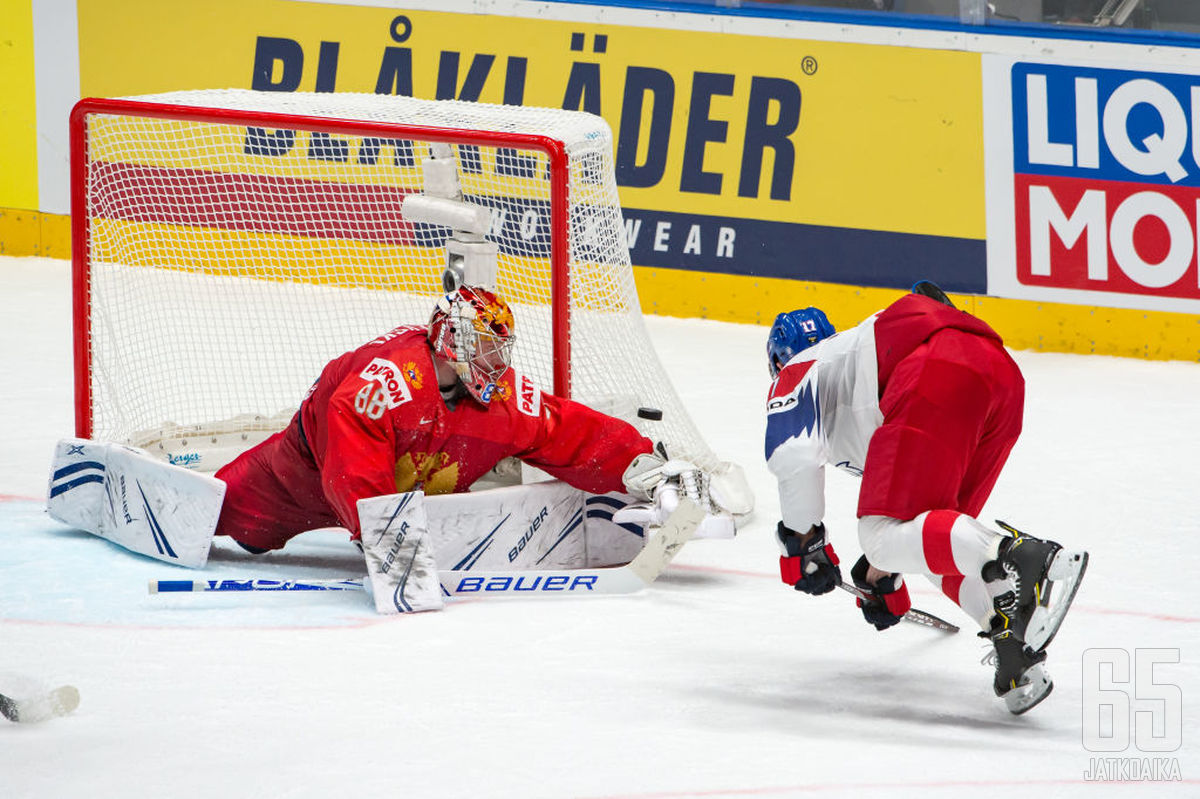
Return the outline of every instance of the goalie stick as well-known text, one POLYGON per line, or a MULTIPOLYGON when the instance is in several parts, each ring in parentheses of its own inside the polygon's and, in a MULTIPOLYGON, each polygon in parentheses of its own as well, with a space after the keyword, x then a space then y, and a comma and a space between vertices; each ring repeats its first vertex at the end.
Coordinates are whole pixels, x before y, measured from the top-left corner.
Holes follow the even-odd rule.
MULTIPOLYGON (((957 633, 961 628, 938 617, 915 608, 911 608, 901 618, 906 621, 940 630, 952 634, 957 633)), ((860 599, 865 601, 871 598, 868 594, 850 583, 842 582, 839 587, 860 599)))
POLYGON ((45 721, 51 718, 67 715, 75 710, 79 703, 79 691, 73 686, 65 685, 30 699, 19 700, 0 694, 0 714, 10 721, 20 723, 35 723, 45 721))
MULTIPOLYGON (((505 571, 443 570, 438 574, 445 595, 490 599, 504 597, 553 597, 601 594, 629 594, 640 590, 656 580, 682 546, 691 538, 706 514, 693 502, 685 497, 633 560, 623 566, 586 569, 505 571)), ((149 583, 149 593, 276 591, 333 591, 364 590, 363 580, 295 580, 223 579, 219 580, 154 580, 149 583)))

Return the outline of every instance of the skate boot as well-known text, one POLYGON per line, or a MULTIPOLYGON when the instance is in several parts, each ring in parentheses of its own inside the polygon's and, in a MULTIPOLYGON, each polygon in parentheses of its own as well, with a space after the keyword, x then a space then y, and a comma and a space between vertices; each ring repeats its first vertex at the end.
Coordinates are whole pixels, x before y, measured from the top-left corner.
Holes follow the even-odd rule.
POLYGON ((1053 684, 1043 665, 1046 658, 1046 651, 1036 651, 1023 644, 1011 629, 1007 629, 1003 618, 998 614, 992 618, 991 633, 980 632, 980 636, 992 639, 995 652, 995 667, 994 690, 997 696, 1003 699, 1008 710, 1015 715, 1023 714, 1044 700, 1052 690, 1053 684))
POLYGON ((1055 636, 1075 596, 1088 562, 1088 552, 1066 552, 1055 542, 1042 540, 1021 532, 1003 522, 996 522, 1012 536, 1001 541, 998 558, 985 566, 982 573, 983 579, 989 582, 1008 578, 1013 586, 1011 598, 1001 603, 1002 596, 997 598, 996 614, 1006 630, 1010 631, 1026 646, 1035 651, 1043 650, 1055 636))

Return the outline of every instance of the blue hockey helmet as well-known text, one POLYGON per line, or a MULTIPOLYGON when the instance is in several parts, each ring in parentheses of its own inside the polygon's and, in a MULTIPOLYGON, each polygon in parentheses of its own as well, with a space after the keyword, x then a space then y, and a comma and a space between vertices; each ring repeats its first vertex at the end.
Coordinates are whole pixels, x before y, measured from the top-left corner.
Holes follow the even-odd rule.
POLYGON ((835 334, 835 329, 822 310, 813 307, 778 314, 772 326, 767 340, 767 354, 772 378, 776 377, 784 365, 798 353, 819 342, 835 334))

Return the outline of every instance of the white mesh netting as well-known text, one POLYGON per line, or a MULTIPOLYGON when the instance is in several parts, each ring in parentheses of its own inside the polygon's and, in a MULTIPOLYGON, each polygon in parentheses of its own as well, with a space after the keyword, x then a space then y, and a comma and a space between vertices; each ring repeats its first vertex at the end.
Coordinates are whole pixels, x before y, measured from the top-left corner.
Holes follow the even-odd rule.
MULTIPOLYGON (((85 117, 86 191, 88 304, 92 437, 149 447, 165 437, 234 437, 242 448, 283 426, 326 361, 402 323, 425 324, 440 288, 449 228, 409 221, 401 215, 402 198, 423 191, 421 164, 430 146, 405 125, 539 135, 562 141, 569 156, 569 328, 571 397, 629 420, 644 432, 709 467, 717 462, 683 408, 646 335, 636 293, 613 172, 611 131, 599 117, 577 112, 376 95, 276 93, 227 90, 173 93, 126 99, 147 103, 395 124, 394 132, 323 133, 285 127, 259 128, 243 119, 218 122, 161 118, 95 108, 85 117), (662 422, 635 418, 640 405, 662 409, 662 422)), ((497 146, 467 134, 453 144, 464 199, 492 209, 490 239, 500 248, 496 287, 512 306, 517 320, 516 367, 552 391, 550 161, 542 152, 497 146)))

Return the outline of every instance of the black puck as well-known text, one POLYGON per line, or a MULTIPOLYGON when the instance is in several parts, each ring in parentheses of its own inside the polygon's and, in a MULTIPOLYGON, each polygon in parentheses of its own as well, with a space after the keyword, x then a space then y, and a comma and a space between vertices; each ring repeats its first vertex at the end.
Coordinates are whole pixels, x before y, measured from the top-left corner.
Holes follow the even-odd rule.
POLYGON ((663 413, 660 409, 649 407, 640 407, 637 412, 637 416, 642 419, 653 420, 657 421, 663 419, 663 413))

